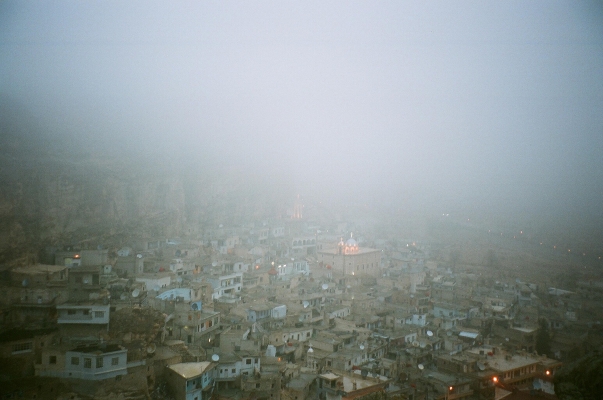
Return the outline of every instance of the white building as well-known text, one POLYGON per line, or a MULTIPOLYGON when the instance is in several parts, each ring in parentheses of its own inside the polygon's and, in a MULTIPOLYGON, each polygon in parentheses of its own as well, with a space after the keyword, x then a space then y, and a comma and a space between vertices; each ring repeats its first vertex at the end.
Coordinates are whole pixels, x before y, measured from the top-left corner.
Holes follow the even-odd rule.
POLYGON ((223 297, 227 297, 236 298, 240 297, 241 290, 243 283, 243 272, 239 273, 235 273, 226 275, 214 276, 208 277, 207 280, 211 285, 213 289, 212 299, 218 299, 223 297))
POLYGON ((83 345, 67 351, 50 348, 45 349, 42 354, 41 363, 35 365, 35 372, 36 376, 40 376, 62 378, 72 378, 88 380, 104 380, 127 374, 127 350, 116 344, 96 344, 92 345, 83 345))
POLYGON ((64 304, 55 306, 58 313, 57 324, 74 324, 97 325, 105 325, 109 324, 110 306, 101 304, 100 305, 94 304, 83 305, 75 304, 64 304))

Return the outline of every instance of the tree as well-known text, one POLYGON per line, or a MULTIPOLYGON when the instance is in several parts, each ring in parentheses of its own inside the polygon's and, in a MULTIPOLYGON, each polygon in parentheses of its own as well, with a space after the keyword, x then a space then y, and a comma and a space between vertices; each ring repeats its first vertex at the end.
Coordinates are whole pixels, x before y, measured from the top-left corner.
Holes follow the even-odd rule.
POLYGON ((550 348, 551 342, 551 337, 547 320, 544 318, 540 318, 538 322, 539 325, 536 336, 536 350, 538 354, 550 355, 551 347, 550 348))
POLYGON ((569 400, 573 399, 578 400, 603 399, 603 385, 600 384, 603 382, 603 352, 595 351, 578 360, 565 365, 555 374, 555 393, 559 399, 565 399, 569 400))

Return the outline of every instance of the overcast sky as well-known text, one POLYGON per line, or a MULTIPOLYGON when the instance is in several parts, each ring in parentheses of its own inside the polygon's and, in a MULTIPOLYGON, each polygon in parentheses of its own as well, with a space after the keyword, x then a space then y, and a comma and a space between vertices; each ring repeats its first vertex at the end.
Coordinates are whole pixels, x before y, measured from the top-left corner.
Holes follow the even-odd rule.
POLYGON ((77 135, 83 143, 111 147, 132 146, 142 153, 159 149, 189 158, 234 165, 262 175, 278 170, 301 192, 326 194, 334 188, 346 196, 411 201, 451 209, 477 207, 520 212, 543 210, 552 214, 564 210, 579 214, 603 212, 603 8, 600 2, 554 1, 377 1, 221 2, 1 1, 0 6, 0 95, 26 107, 52 135, 64 132, 77 135))

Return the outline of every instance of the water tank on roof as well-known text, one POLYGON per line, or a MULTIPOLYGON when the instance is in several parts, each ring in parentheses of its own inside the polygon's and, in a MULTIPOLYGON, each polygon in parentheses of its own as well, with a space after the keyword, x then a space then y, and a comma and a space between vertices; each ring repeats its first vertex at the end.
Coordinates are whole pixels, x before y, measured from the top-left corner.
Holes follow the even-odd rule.
POLYGON ((275 357, 276 355, 276 349, 274 345, 268 345, 266 351, 265 355, 269 357, 275 357))

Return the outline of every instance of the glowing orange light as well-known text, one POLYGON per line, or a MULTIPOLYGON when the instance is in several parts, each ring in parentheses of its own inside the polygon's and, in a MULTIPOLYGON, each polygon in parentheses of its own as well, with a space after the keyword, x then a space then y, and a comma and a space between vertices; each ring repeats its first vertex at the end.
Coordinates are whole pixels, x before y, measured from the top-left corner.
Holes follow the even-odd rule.
POLYGON ((450 386, 449 389, 449 391, 452 391, 454 389, 453 386, 450 386))
POLYGON ((550 371, 548 370, 545 372, 547 376, 550 375, 550 371))
POLYGON ((493 377, 492 379, 494 383, 497 383, 498 382, 498 378, 497 377, 493 377))

